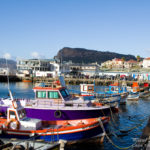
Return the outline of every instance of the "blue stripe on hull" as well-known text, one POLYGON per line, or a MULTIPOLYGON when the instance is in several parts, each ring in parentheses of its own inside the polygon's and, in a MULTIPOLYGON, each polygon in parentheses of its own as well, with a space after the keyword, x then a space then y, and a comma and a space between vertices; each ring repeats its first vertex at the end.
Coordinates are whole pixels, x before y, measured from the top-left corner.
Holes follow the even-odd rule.
MULTIPOLYGON (((102 133, 103 133, 101 128, 99 126, 95 128, 93 128, 93 129, 80 132, 64 134, 56 135, 51 136, 51 135, 42 136, 32 137, 32 140, 33 139, 44 139, 46 141, 58 141, 59 139, 63 139, 69 141, 75 141, 84 139, 88 139, 92 137, 96 136, 102 133)), ((23 139, 27 139, 31 138, 30 136, 21 135, 5 134, 1 134, 0 137, 3 138, 10 138, 8 139, 12 138, 23 139)), ((104 126, 106 130, 107 128, 107 123, 104 126)))
POLYGON ((104 132, 102 130, 100 127, 97 127, 91 130, 79 132, 67 134, 61 134, 57 136, 56 134, 54 137, 48 136, 47 137, 41 136, 40 139, 44 139, 45 141, 49 141, 49 139, 54 138, 55 140, 56 141, 60 139, 66 140, 69 141, 75 141, 79 140, 88 139, 98 135, 104 132))

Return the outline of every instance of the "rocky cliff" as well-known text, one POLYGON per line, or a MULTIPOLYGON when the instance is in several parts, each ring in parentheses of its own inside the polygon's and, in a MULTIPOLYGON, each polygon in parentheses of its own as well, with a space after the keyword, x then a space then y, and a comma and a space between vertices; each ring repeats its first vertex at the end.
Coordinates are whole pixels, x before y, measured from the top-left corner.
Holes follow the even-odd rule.
POLYGON ((112 60, 114 58, 118 58, 122 59, 120 58, 124 57, 126 61, 127 60, 133 59, 136 60, 136 57, 132 55, 128 55, 120 54, 112 52, 105 52, 94 50, 90 50, 82 48, 73 48, 65 47, 60 50, 59 51, 57 55, 57 57, 61 59, 61 57, 63 61, 68 61, 70 60, 75 63, 89 63, 98 62, 99 64, 108 60, 112 60))

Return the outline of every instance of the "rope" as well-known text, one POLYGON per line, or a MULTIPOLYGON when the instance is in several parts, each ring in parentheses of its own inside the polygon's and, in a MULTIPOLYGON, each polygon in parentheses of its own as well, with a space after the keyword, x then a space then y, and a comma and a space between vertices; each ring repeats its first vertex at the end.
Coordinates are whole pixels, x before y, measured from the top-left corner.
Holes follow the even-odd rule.
MULTIPOLYGON (((114 123, 113 125, 110 121, 109 124, 115 128, 117 132, 118 131, 122 133, 126 133, 133 130, 134 129, 138 128, 139 127, 143 125, 141 123, 136 125, 136 126, 130 128, 122 129, 123 130, 118 129, 115 125, 114 127, 114 123)), ((144 120, 148 120, 146 119, 148 118, 140 120, 138 121, 143 122, 144 120)))
POLYGON ((113 142, 109 137, 106 132, 102 122, 100 118, 99 121, 99 122, 102 129, 109 142, 114 146, 119 149, 125 149, 123 150, 128 149, 132 147, 136 144, 136 142, 133 144, 127 147, 121 147, 117 145, 114 143, 113 142))
MULTIPOLYGON (((134 129, 135 129, 142 125, 143 124, 137 124, 136 126, 129 128, 127 128, 123 130, 120 130, 116 129, 119 131, 122 133, 126 133, 133 130, 134 129)), ((117 128, 117 125, 114 119, 113 114, 110 106, 110 112, 112 120, 114 124, 112 125, 116 128, 117 128)), ((143 122, 145 120, 147 120, 147 116, 146 118, 138 121, 143 122)), ((110 105, 110 101, 108 101, 109 103, 110 105)))

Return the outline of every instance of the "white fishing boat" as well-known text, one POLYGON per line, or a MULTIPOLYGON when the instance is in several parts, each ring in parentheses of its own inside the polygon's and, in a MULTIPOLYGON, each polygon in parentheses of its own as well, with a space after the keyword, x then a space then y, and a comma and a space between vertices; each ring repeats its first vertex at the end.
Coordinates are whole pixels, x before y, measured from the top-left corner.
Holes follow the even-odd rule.
POLYGON ((139 93, 130 93, 127 98, 127 100, 130 100, 135 101, 139 100, 139 93))

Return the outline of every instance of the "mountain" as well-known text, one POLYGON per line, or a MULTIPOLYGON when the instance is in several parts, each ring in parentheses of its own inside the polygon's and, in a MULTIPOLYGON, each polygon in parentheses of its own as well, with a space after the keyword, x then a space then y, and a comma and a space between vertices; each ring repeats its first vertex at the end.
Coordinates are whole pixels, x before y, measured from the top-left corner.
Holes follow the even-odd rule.
MULTIPOLYGON (((16 61, 12 60, 8 60, 7 59, 8 67, 10 70, 15 70, 16 68, 16 61)), ((6 60, 4 58, 0 58, 0 68, 2 68, 6 67, 6 60)))
POLYGON ((136 57, 132 55, 128 55, 122 54, 111 52, 105 52, 94 50, 90 50, 82 48, 73 48, 65 47, 63 48, 58 52, 56 57, 60 59, 62 58, 63 61, 67 61, 71 60, 74 63, 89 63, 98 62, 100 65, 103 61, 104 62, 108 60, 112 60, 114 58, 120 58, 120 60, 123 56, 125 59, 125 60, 129 60, 131 59, 136 60, 136 57))

